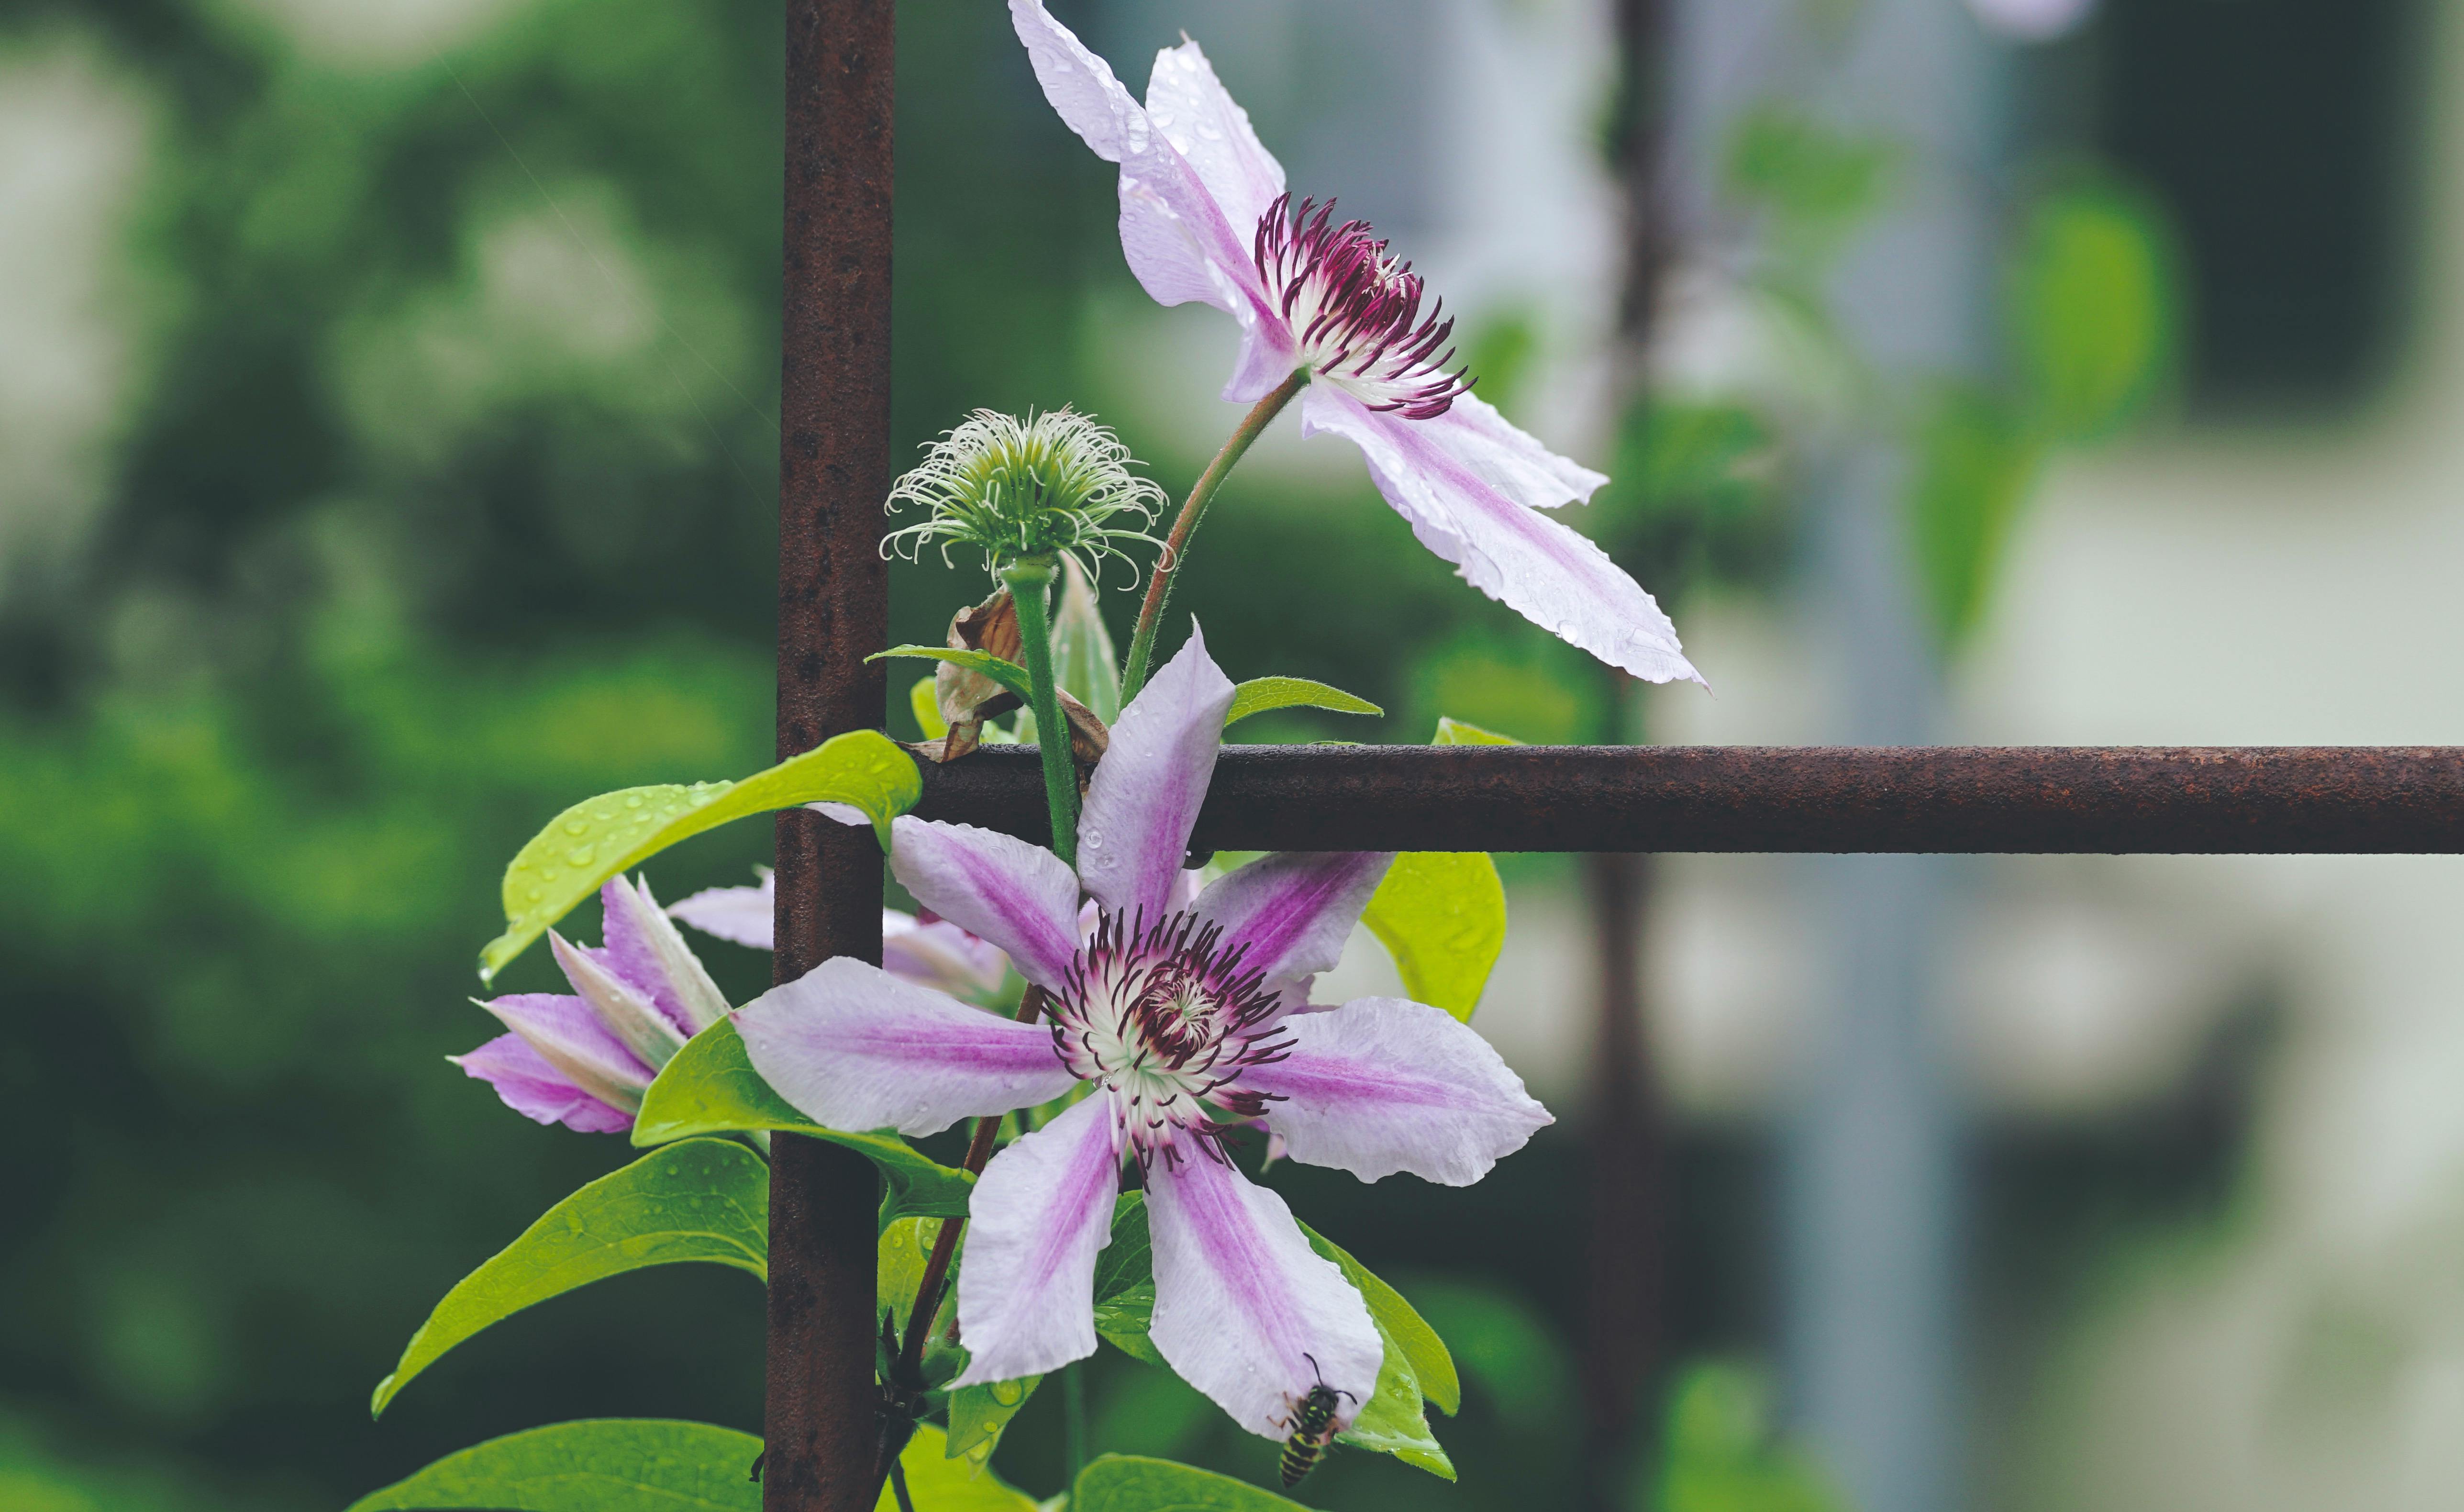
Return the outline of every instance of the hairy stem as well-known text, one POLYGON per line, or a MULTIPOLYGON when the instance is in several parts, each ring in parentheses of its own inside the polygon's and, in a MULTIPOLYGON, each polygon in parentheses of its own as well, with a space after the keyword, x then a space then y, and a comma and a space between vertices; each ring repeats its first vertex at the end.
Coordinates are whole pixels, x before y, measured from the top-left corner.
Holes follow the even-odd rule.
POLYGON ((1057 575, 1051 557, 1021 559, 1002 567, 1001 578, 1013 594, 1030 684, 1052 833, 1052 849, 1066 865, 1075 867, 1078 795, 1070 729, 1061 712, 1052 663, 1047 593, 1057 575))
POLYGON ((1153 570, 1136 624, 1124 672, 1121 694, 1124 704, 1133 698, 1146 681, 1156 634, 1175 581, 1186 559, 1190 539, 1224 478, 1266 427, 1309 383, 1309 369, 1297 369, 1249 411, 1199 479, 1175 520, 1162 555, 1153 570))

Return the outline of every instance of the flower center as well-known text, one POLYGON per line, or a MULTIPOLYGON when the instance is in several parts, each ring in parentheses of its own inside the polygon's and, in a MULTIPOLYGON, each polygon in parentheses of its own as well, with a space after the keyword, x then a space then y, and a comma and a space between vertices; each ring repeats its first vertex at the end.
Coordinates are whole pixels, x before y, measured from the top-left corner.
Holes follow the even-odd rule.
POLYGON ((1278 198, 1258 224, 1253 259, 1298 341, 1303 361, 1315 375, 1347 389, 1374 410, 1399 411, 1406 419, 1424 420, 1441 415, 1473 383, 1463 370, 1445 371, 1455 353, 1445 346, 1454 326, 1436 302, 1423 317, 1424 281, 1360 220, 1332 224, 1332 206, 1303 200, 1295 208, 1287 193, 1278 198))
POLYGON ((1244 1069, 1281 1060, 1289 1046, 1274 1037, 1280 996, 1263 987, 1263 972, 1243 970, 1243 948, 1221 950, 1220 926, 1204 925, 1191 912, 1176 912, 1151 928, 1108 914, 1075 958, 1053 1014, 1055 1043, 1072 1074, 1102 1085, 1114 1098, 1142 1168, 1159 1155, 1175 1163, 1191 1144, 1219 1158, 1217 1107, 1235 1120, 1262 1116, 1267 1097, 1236 1085, 1244 1069))

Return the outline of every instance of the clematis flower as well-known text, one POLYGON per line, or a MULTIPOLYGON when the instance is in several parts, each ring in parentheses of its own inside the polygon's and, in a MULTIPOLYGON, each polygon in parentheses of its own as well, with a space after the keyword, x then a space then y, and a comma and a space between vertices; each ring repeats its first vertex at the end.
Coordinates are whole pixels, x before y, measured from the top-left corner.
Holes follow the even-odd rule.
POLYGON ((1006 951, 1018 970, 1051 996, 1045 1024, 1004 1019, 849 958, 834 959, 747 1005, 735 1018, 755 1066, 786 1100, 827 1128, 922 1134, 1087 1090, 1084 1098, 993 1158, 975 1189, 957 1303, 970 1385, 1046 1372, 1095 1349, 1091 1283, 1128 1163, 1143 1173, 1157 1289, 1151 1338, 1172 1366, 1252 1433, 1284 1437, 1297 1406, 1319 1381, 1337 1391, 1341 1427, 1375 1388, 1382 1346, 1358 1293, 1309 1246, 1282 1198, 1238 1172, 1221 1148, 1227 1128, 1262 1120, 1299 1161, 1332 1166, 1370 1181, 1402 1171, 1443 1184, 1471 1184, 1551 1119, 1485 1040, 1439 1008, 1390 997, 1305 1012, 1309 980, 1332 966, 1392 856, 1289 852, 1252 862, 1189 897, 1181 862, 1215 764, 1233 690, 1196 634, 1122 714, 1085 798, 1076 875, 1050 851, 980 828, 901 817, 893 825, 892 870, 927 908, 1006 951), (1081 934, 1081 889, 1097 908, 1092 934, 1081 934))
POLYGON ((1121 238, 1129 266, 1151 296, 1165 306, 1199 300, 1233 315, 1243 330, 1242 353, 1222 398, 1251 404, 1304 377, 1303 434, 1332 433, 1359 446, 1381 494, 1411 523, 1416 537, 1475 586, 1572 644, 1645 680, 1699 679, 1658 604, 1596 545, 1543 512, 1591 495, 1607 478, 1551 451, 1474 395, 1463 373, 1447 370, 1452 324, 1426 296, 1422 279, 1361 221, 1334 221, 1332 203, 1292 202, 1283 172, 1193 40, 1158 53, 1142 107, 1102 60, 1048 14, 1042 0, 1008 0, 1011 16, 1049 103, 1098 156, 1120 166, 1121 238))
MULTIPOLYGON (((1007 977, 1009 960, 1000 949, 942 919, 922 919, 898 909, 883 909, 884 966, 892 974, 960 997, 986 997, 1000 991, 1007 977)), ((701 931, 750 948, 768 951, 774 946, 775 876, 764 866, 758 886, 705 889, 670 906, 668 913, 701 931)), ((856 822, 869 825, 870 821, 858 813, 856 822)))
POLYGON ((650 892, 647 883, 615 878, 602 887, 605 943, 598 949, 577 946, 551 931, 550 946, 575 995, 522 994, 482 1002, 510 1031, 464 1056, 448 1058, 473 1077, 492 1084, 507 1106, 541 1124, 558 1124, 583 1132, 619 1132, 630 1129, 645 1091, 660 1067, 694 1034, 728 1014, 725 998, 650 892))

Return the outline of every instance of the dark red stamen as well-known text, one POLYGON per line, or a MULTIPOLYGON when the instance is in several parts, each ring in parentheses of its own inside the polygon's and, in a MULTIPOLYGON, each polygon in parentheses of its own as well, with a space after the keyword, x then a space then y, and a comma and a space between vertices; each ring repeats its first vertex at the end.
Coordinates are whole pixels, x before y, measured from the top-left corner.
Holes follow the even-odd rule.
POLYGON ((1438 301, 1422 316, 1424 283, 1408 263, 1389 259, 1387 246, 1365 221, 1331 222, 1333 204, 1305 199, 1295 208, 1288 193, 1279 197, 1261 219, 1253 242, 1253 257, 1288 323, 1307 296, 1316 306, 1295 338, 1325 376, 1399 387, 1399 392, 1368 405, 1418 421, 1442 415, 1474 383, 1463 369, 1445 371, 1455 353, 1445 346, 1455 324, 1438 301))

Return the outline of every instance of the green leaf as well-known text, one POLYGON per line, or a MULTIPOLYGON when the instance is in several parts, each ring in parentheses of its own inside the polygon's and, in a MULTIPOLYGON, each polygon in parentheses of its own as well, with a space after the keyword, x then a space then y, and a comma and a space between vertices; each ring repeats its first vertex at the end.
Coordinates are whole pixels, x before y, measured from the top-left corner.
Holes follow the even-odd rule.
POLYGON ((2020 508, 2038 471, 2041 445, 2003 402, 1980 388, 1954 384, 1942 388, 1918 438, 1918 466, 1908 505, 1914 547, 1941 643, 1955 649, 1978 624, 2020 508))
POLYGON ((1062 591, 1051 627, 1054 674, 1059 684, 1108 725, 1117 721, 1121 708, 1120 659, 1103 619, 1095 594, 1074 556, 1062 557, 1062 591))
POLYGON ((1294 1512, 1301 1504, 1232 1478, 1160 1459, 1107 1455, 1091 1462, 1080 1475, 1069 1501, 1069 1512, 1294 1512))
POLYGON ((1236 688, 1234 700, 1223 721, 1227 726, 1259 713, 1299 706, 1349 713, 1376 716, 1385 712, 1380 707, 1325 684, 1306 679, 1287 677, 1268 677, 1243 682, 1236 688))
POLYGON ((827 800, 853 804, 870 817, 883 848, 889 849, 889 823, 920 798, 920 777, 911 756, 878 731, 856 731, 736 783, 660 784, 605 794, 567 809, 520 850, 507 869, 502 888, 507 931, 480 953, 480 975, 485 981, 608 879, 684 839, 751 814, 827 800))
POLYGON ((631 1136, 637 1147, 663 1144, 698 1135, 763 1130, 788 1132, 831 1142, 863 1153, 881 1170, 887 1188, 880 1220, 885 1225, 904 1216, 963 1216, 974 1178, 963 1171, 942 1166, 913 1149, 893 1132, 847 1133, 815 1125, 780 1097, 753 1067, 734 1024, 722 1021, 695 1036, 662 1068, 647 1092, 631 1136))
POLYGON ((940 1219, 904 1216, 882 1224, 877 1238, 876 1300, 874 1311, 876 1319, 885 1311, 891 1315, 893 1328, 903 1337, 940 1219))
POLYGON ((1430 1430, 1423 1408, 1424 1398, 1450 1412, 1460 1408, 1460 1383, 1450 1356, 1436 1334, 1400 1295, 1342 1250, 1304 1224, 1301 1230, 1318 1254, 1335 1262, 1363 1297, 1385 1348, 1377 1382, 1370 1398, 1338 1441, 1386 1454, 1452 1481, 1456 1477, 1449 1458, 1430 1430))
POLYGON ((1363 912, 1362 921, 1389 951, 1410 997, 1443 1009, 1468 1023, 1503 948, 1507 930, 1506 897, 1492 859, 1485 853, 1405 853, 1397 856, 1363 912))
POLYGON ((866 660, 874 661, 889 658, 935 660, 954 664, 987 677, 1023 699, 1032 699, 1031 682, 1025 668, 987 651, 907 645, 874 654, 866 660))
POLYGON ((948 732, 948 723, 939 711, 935 679, 928 676, 912 685, 910 695, 911 710, 924 737, 929 740, 942 738, 948 732))
POLYGON ((957 1389, 950 1393, 948 1407, 950 1428, 945 1448, 946 1457, 969 1459, 972 1473, 980 1471, 987 1462, 1004 1430, 1041 1382, 1041 1375, 957 1389))
POLYGON ((601 1279, 646 1267, 686 1261, 705 1261, 733 1266, 766 1282, 767 1164, 741 1144, 697 1138, 657 1151, 583 1187, 557 1204, 509 1245, 455 1284, 412 1337, 395 1369, 375 1390, 370 1413, 378 1416, 405 1385, 458 1344, 517 1311, 601 1279))
POLYGON ((2009 275, 2008 296, 2013 347, 2020 361, 2032 428, 2054 439, 2078 442, 2108 434, 2123 426, 2163 383, 2175 341, 2179 305, 2165 220, 2154 205, 2109 185, 2086 185, 2049 192, 2032 208, 2009 275))
POLYGON ((1151 1365, 1166 1365, 1149 1337, 1155 1296, 1152 1269, 1151 1233, 1141 1193, 1133 1192, 1119 1195, 1109 1242, 1099 1253, 1092 1292, 1095 1302, 1095 1325, 1099 1335, 1132 1356, 1151 1365))
POLYGON ((444 1457, 407 1479, 358 1501, 348 1512, 386 1512, 390 1509, 517 1508, 524 1512, 759 1512, 763 1492, 750 1472, 763 1443, 752 1435, 706 1424, 669 1420, 600 1419, 565 1423, 510 1435, 444 1457))
POLYGON ((1514 737, 1495 733, 1468 723, 1441 715, 1432 744, 1442 746, 1516 746, 1524 743, 1514 737))
MULTIPOLYGON (((898 1457, 916 1512, 1037 1512, 1036 1501, 992 1476, 983 1475, 980 1457, 953 1457, 948 1453, 943 1430, 930 1423, 919 1425, 898 1457)), ((898 1512, 893 1487, 885 1486, 875 1512, 898 1512)))

